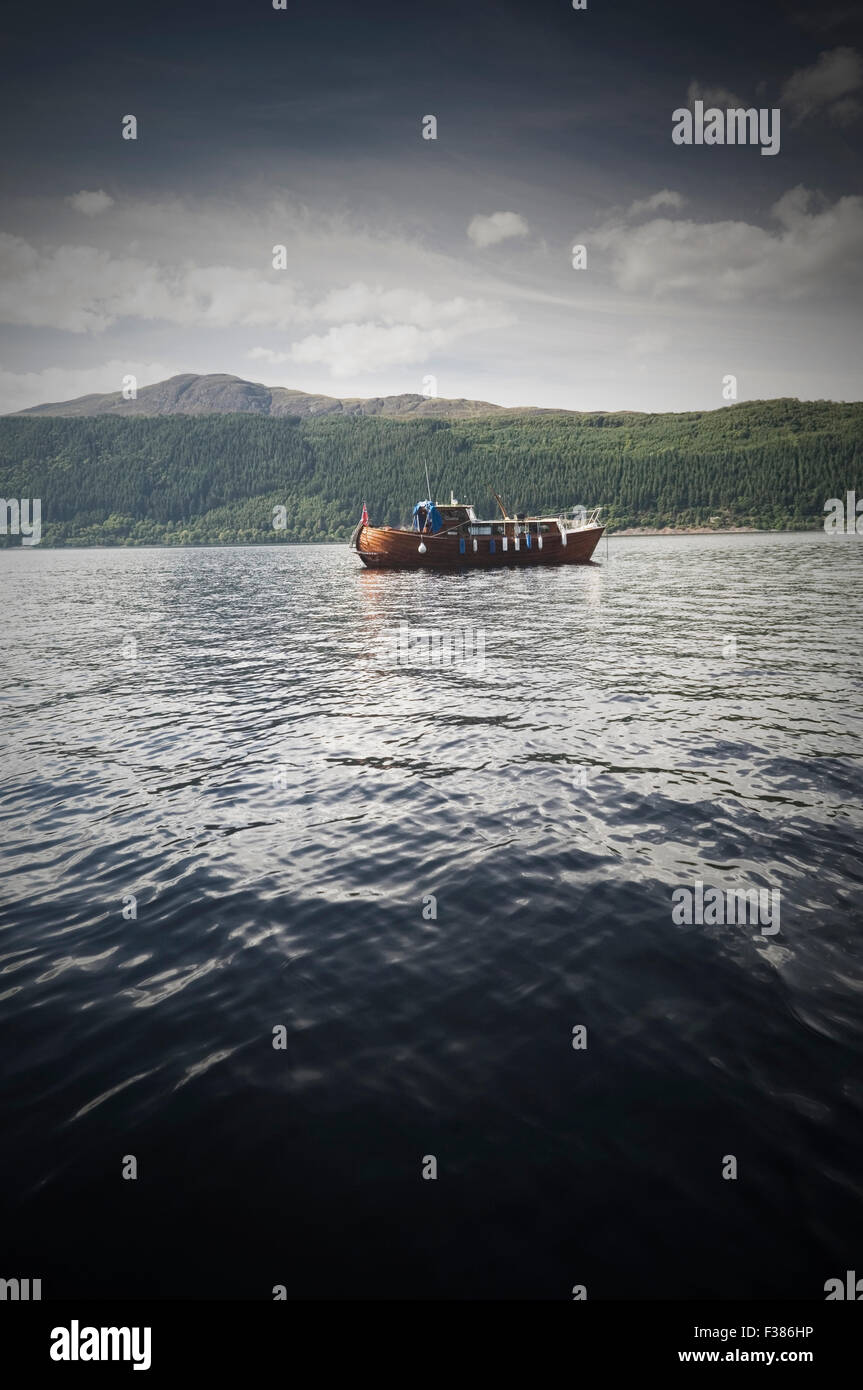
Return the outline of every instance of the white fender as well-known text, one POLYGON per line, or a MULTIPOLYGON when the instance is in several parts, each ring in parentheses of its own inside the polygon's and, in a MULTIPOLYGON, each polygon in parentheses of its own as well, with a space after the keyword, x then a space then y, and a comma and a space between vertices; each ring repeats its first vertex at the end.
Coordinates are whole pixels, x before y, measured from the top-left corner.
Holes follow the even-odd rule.
POLYGON ((418 554, 425 554, 427 550, 425 543, 421 541, 418 550, 418 554))

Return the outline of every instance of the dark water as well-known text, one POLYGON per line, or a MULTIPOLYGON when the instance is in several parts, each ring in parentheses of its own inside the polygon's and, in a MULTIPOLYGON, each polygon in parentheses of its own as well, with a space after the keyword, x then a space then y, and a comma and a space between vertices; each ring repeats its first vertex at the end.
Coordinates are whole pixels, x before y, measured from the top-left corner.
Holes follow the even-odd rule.
POLYGON ((825 1279, 863 1268, 863 1067, 860 832, 862 818, 860 605, 863 538, 810 536, 618 539, 592 568, 469 577, 367 574, 344 547, 0 554, 6 618, 0 1000, 3 1109, 1 1275, 43 1278, 43 1295, 270 1298, 277 1283, 292 1297, 567 1297, 577 1282, 594 1298, 822 1296, 825 1279), (695 883, 781 890, 781 929, 672 923, 671 891, 695 883), (385 632, 400 622, 484 631, 485 669, 387 666, 385 632), (122 1179, 124 1155, 137 1157, 138 1180, 122 1179), (587 1049, 572 1049, 574 1026, 587 1026, 587 1049), (726 1155, 737 1157, 738 1180, 721 1177, 726 1155), (437 1181, 421 1177, 428 1155, 437 1157, 437 1181), (122 916, 128 894, 137 897, 137 919, 122 916))

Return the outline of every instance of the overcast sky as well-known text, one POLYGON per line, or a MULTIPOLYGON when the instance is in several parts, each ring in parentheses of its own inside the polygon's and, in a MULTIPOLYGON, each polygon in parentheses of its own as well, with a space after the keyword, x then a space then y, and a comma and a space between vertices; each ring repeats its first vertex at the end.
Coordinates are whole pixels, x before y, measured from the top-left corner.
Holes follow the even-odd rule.
POLYGON ((40 4, 7 2, 4 39, 0 325, 0 411, 119 388, 128 372, 144 385, 181 372, 219 372, 332 395, 369 396, 436 389, 438 395, 574 409, 682 410, 721 407, 723 378, 735 375, 739 398, 861 399, 863 35, 851 4, 589 1, 582 12, 568 0, 348 3, 339 0, 248 0, 40 4), (710 105, 781 109, 781 148, 774 157, 753 146, 674 145, 671 112, 700 98, 710 105), (121 138, 125 115, 137 118, 138 140, 121 138), (572 268, 573 245, 587 247, 587 269, 572 268), (275 245, 287 247, 287 269, 272 268, 275 245), (427 115, 437 118, 437 140, 422 138, 427 115))

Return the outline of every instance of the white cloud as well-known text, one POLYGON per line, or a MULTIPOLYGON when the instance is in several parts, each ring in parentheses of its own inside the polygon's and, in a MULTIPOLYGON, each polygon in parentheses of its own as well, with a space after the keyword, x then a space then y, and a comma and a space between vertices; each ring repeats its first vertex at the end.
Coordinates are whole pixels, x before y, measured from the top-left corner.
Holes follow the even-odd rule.
POLYGON ((686 199, 680 194, 671 190, 664 189, 647 198, 636 200, 632 203, 625 214, 628 219, 641 215, 647 212, 655 211, 662 207, 670 207, 678 210, 685 205, 686 199))
MULTIPOLYGON (((295 363, 325 365, 336 378, 428 361, 433 354, 448 348, 460 338, 470 333, 499 330, 514 320, 494 305, 458 298, 448 301, 433 302, 423 294, 405 290, 388 292, 371 292, 367 304, 383 321, 368 320, 343 322, 332 327, 324 334, 313 334, 292 345, 291 358, 295 363)), ((324 302, 329 315, 342 306, 341 292, 337 291, 324 302)), ((356 285, 346 290, 344 304, 365 299, 356 285)))
POLYGON ((709 86, 694 80, 689 83, 687 94, 687 104, 691 105, 697 100, 704 101, 705 107, 734 108, 745 107, 749 104, 743 101, 728 89, 722 86, 709 86))
POLYGON ((660 330, 649 330, 632 336, 629 341, 629 347, 632 353, 639 357, 659 356, 671 346, 672 340, 670 333, 660 330))
POLYGON ((800 187, 788 191, 770 210, 779 229, 769 230, 743 221, 699 222, 658 218, 633 228, 621 222, 607 224, 592 233, 593 243, 607 253, 618 286, 628 293, 646 292, 655 297, 676 293, 697 294, 703 299, 738 301, 762 294, 792 300, 814 291, 825 292, 842 285, 847 296, 858 286, 863 270, 863 197, 846 197, 812 212, 813 194, 800 187))
POLYGON ((291 353, 274 350, 261 346, 257 346, 248 351, 245 355, 249 359, 266 363, 268 365, 281 365, 292 360, 291 353))
POLYGON ((478 248, 484 248, 510 238, 525 236, 529 233, 528 224, 522 216, 516 213, 500 211, 489 215, 475 215, 467 227, 468 236, 478 248))
POLYGON ((832 104, 829 108, 829 115, 834 122, 842 126, 849 125, 863 114, 863 104, 854 97, 846 97, 832 104))
POLYGON ((139 390, 144 386, 191 369, 187 363, 182 367, 158 362, 114 359, 88 368, 49 367, 39 371, 16 373, 0 368, 0 414, 12 413, 33 406, 48 403, 57 404, 85 395, 120 391, 123 386, 123 378, 128 375, 135 375, 139 390))
POLYGON ((115 200, 103 190, 93 191, 82 190, 76 194, 70 196, 65 200, 71 207, 89 217, 96 216, 114 204, 115 200))
POLYGON ((298 312, 293 285, 275 272, 240 269, 227 265, 162 267, 136 256, 116 256, 92 246, 61 246, 44 254, 21 238, 0 233, 0 322, 23 326, 55 328, 77 333, 101 333, 123 317, 209 327, 254 326, 284 328, 298 321, 298 312))
MULTIPOLYGON (((21 238, 0 233, 0 322, 19 326, 48 327, 75 333, 101 334, 121 320, 160 321, 185 327, 296 330, 321 323, 340 325, 346 333, 326 341, 336 346, 335 360, 341 361, 348 330, 362 329, 372 361, 386 355, 382 345, 388 341, 396 352, 393 361, 420 360, 403 356, 411 343, 416 354, 422 341, 432 350, 436 345, 435 332, 445 333, 442 342, 500 317, 494 307, 459 295, 439 299, 417 288, 371 286, 361 280, 316 298, 282 274, 268 269, 243 269, 228 265, 160 265, 137 255, 118 256, 93 246, 63 246, 45 253, 21 238), (382 331, 368 332, 370 324, 382 331)), ((318 346, 315 350, 328 354, 330 349, 318 346)))
POLYGON ((497 304, 458 295, 436 297, 421 288, 372 284, 360 280, 318 295, 270 268, 269 252, 260 254, 260 268, 244 270, 231 265, 159 264, 141 254, 118 255, 95 246, 66 245, 45 252, 21 238, 0 233, 0 321, 13 325, 52 328, 79 334, 101 334, 120 321, 162 322, 187 328, 267 329, 283 333, 300 329, 306 333, 286 351, 282 345, 259 345, 247 350, 247 359, 281 367, 287 362, 323 365, 336 377, 423 362, 468 333, 495 330, 512 321, 497 304))
MULTIPOLYGON (((404 205, 344 203, 316 206, 251 188, 245 203, 220 197, 150 201, 123 197, 105 215, 89 219, 47 197, 30 236, 0 240, 7 273, 0 295, 0 318, 41 325, 39 357, 32 358, 33 334, 6 328, 0 394, 5 410, 117 389, 123 374, 138 374, 139 385, 194 370, 220 371, 310 391, 357 396, 419 390, 424 371, 437 373, 443 394, 519 404, 596 408, 685 409, 711 404, 714 382, 742 357, 749 396, 790 395, 859 399, 854 292, 858 204, 852 198, 829 206, 793 192, 768 217, 698 223, 703 213, 665 200, 640 211, 617 207, 599 230, 607 249, 594 242, 588 217, 577 239, 591 242, 591 275, 548 278, 550 252, 532 246, 534 234, 561 225, 562 205, 544 225, 518 246, 520 276, 500 274, 500 252, 479 252, 441 207, 440 227, 414 221, 404 205), (289 271, 272 271, 272 245, 287 244, 289 271), (69 370, 24 372, 21 361, 33 366, 67 362, 69 370), (665 350, 646 330, 669 329, 673 345, 665 350), (733 310, 712 312, 703 330, 710 303, 734 301, 733 310), (146 363, 168 351, 171 361, 148 369, 146 363), (99 359, 113 359, 108 369, 86 367, 99 359)), ((26 226, 33 209, 11 205, 9 214, 26 226)), ((582 190, 607 208, 605 186, 582 190)), ((657 201, 659 183, 635 185, 657 201)), ((520 194, 494 200, 518 208, 520 194)))
POLYGON ((790 109, 795 124, 823 110, 840 123, 844 124, 857 117, 863 108, 852 94, 863 86, 863 63, 859 54, 849 46, 821 52, 814 66, 796 71, 783 87, 780 98, 781 105, 790 109))
POLYGON ((392 366, 415 364, 426 360, 433 352, 445 346, 445 335, 439 330, 425 331, 412 324, 383 325, 367 321, 363 323, 348 323, 333 327, 324 335, 311 335, 293 345, 291 356, 293 361, 300 364, 313 364, 326 366, 335 378, 375 371, 392 366))
POLYGON ((407 323, 426 329, 458 324, 472 313, 483 313, 485 306, 477 301, 469 301, 460 296, 447 300, 433 300, 426 292, 416 289, 371 287, 363 282, 356 282, 347 287, 331 291, 310 309, 310 317, 328 322, 355 322, 367 319, 379 319, 388 325, 407 323))

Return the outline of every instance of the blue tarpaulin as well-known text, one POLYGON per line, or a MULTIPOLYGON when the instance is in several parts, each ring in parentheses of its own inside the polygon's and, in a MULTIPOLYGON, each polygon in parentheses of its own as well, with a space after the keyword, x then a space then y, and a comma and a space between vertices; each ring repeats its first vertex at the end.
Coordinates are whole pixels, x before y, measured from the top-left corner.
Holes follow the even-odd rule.
POLYGON ((417 503, 413 510, 412 518, 413 529, 418 530, 426 529, 434 534, 440 531, 443 525, 442 518, 434 502, 429 499, 417 503), (425 512, 426 516, 422 524, 419 512, 425 512))

